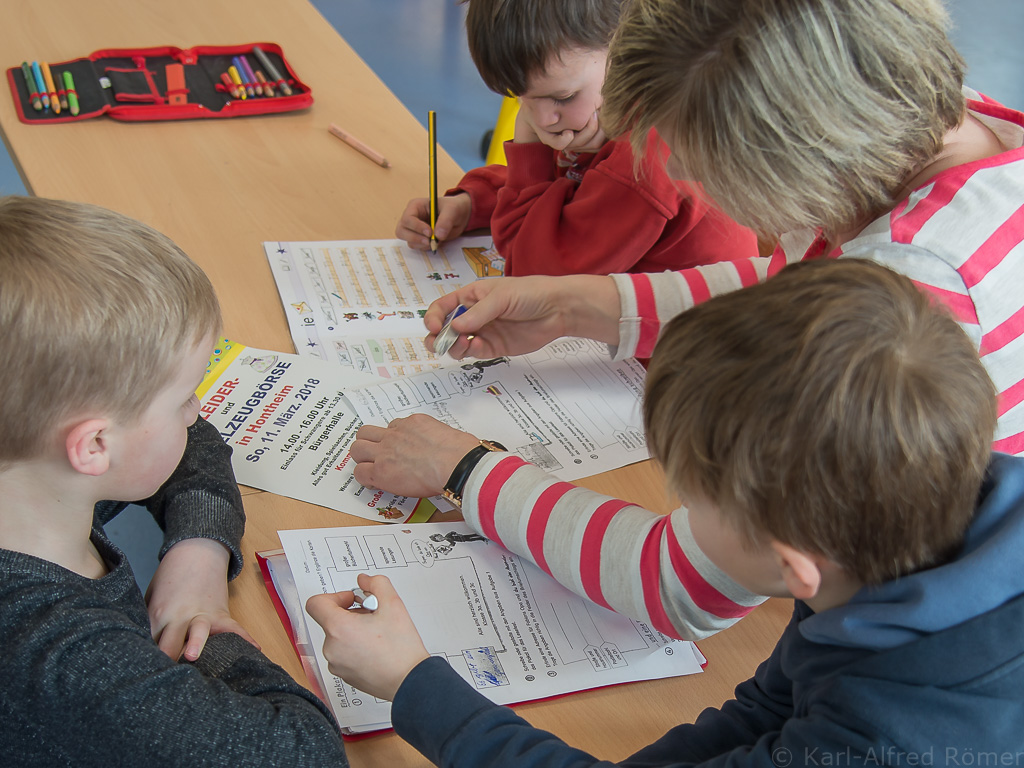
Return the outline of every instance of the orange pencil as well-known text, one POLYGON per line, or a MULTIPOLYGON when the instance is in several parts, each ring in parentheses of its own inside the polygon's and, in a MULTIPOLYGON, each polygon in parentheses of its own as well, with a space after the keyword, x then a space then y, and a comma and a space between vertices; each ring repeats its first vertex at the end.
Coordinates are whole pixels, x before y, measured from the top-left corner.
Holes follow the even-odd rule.
POLYGON ((275 94, 274 89, 261 70, 255 70, 254 75, 256 79, 262 87, 264 95, 268 97, 273 97, 275 94))
POLYGON ((346 132, 335 124, 331 123, 328 129, 330 133, 358 151, 365 156, 384 168, 390 168, 390 163, 382 155, 346 132))
POLYGON ((59 114, 61 110, 61 106, 50 68, 44 60, 40 65, 48 93, 51 107, 55 114, 59 114))

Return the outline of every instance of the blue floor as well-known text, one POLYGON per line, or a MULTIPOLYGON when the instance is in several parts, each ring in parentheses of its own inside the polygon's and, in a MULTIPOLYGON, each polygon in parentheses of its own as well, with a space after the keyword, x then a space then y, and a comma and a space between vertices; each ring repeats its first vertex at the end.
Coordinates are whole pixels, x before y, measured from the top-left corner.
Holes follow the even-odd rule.
MULTIPOLYGON (((483 134, 493 126, 502 99, 486 89, 477 74, 468 53, 464 32, 465 7, 452 0, 311 0, 318 9, 416 117, 425 125, 427 110, 437 110, 439 142, 464 170, 481 164, 480 145, 483 134)), ((1024 108, 1024 45, 1024 0, 946 0, 955 25, 953 37, 968 63, 968 84, 1011 107, 1024 108)), ((147 585, 155 568, 160 539, 158 530, 144 510, 134 507, 121 514, 107 529, 129 555, 141 585, 147 585)), ((25 194, 25 189, 6 152, 0 152, 0 194, 25 194)))

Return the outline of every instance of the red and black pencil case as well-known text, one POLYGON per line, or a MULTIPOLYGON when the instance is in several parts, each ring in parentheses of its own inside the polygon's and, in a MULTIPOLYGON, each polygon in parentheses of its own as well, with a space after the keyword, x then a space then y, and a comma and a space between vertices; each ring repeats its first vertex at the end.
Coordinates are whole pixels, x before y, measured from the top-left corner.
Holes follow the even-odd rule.
POLYGON ((71 114, 70 106, 57 112, 53 107, 37 109, 32 104, 41 102, 41 93, 33 77, 26 77, 21 66, 8 68, 7 75, 20 120, 28 124, 78 121, 104 115, 121 121, 147 121, 231 117, 285 112, 308 108, 313 102, 311 91, 294 73, 279 46, 271 42, 228 46, 201 46, 185 49, 174 47, 99 50, 84 58, 49 64, 58 98, 68 99, 63 77, 65 70, 71 74, 78 105, 78 115, 71 114), (235 62, 235 57, 243 57, 250 71, 262 79, 249 78, 244 71, 239 73, 246 98, 242 99, 239 87, 229 77, 227 85, 223 76, 235 62), (255 56, 257 46, 263 55, 260 59, 255 56))

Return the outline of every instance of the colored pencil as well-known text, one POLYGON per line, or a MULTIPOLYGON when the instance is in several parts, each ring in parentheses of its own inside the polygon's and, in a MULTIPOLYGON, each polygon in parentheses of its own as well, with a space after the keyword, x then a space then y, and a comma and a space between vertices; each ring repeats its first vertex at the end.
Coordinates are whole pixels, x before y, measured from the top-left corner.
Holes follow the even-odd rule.
POLYGON ((76 116, 80 113, 80 107, 72 75, 69 71, 65 70, 62 75, 63 80, 67 94, 67 98, 71 115, 76 116))
POLYGON ((59 114, 61 110, 60 103, 57 94, 51 71, 47 63, 44 61, 39 65, 43 75, 49 97, 50 105, 55 114, 59 114))
POLYGON ((227 72, 223 72, 220 76, 222 81, 233 99, 239 99, 239 90, 227 72))
POLYGON ((391 164, 381 154, 342 129, 338 125, 331 123, 328 128, 329 132, 353 148, 382 167, 389 168, 391 164))
POLYGON ((28 62, 22 62, 22 70, 32 107, 37 111, 41 111, 43 107, 38 89, 36 85, 34 76, 28 62))
POLYGON ((239 55, 238 59, 245 71, 245 75, 247 82, 251 82, 253 85, 253 95, 264 95, 261 85, 258 81, 252 68, 245 55, 239 55))
POLYGON ((48 109, 50 104, 45 82, 40 68, 38 62, 33 61, 31 67, 36 83, 37 90, 39 91, 42 103, 44 108, 48 109))
POLYGON ((263 88, 264 94, 268 97, 273 97, 275 94, 273 87, 267 79, 261 70, 256 70, 254 74, 257 80, 263 88))
POLYGON ((233 65, 228 68, 228 73, 231 79, 239 90, 239 95, 240 99, 245 100, 247 97, 247 93, 239 73, 234 65, 233 65))
POLYGON ((291 88, 262 49, 257 46, 253 46, 253 53, 267 72, 271 80, 275 82, 281 90, 284 95, 289 96, 293 93, 291 88))
POLYGON ((236 69, 241 79, 241 85, 246 91, 248 96, 252 99, 256 95, 253 81, 249 79, 246 69, 240 57, 235 55, 232 59, 234 68, 236 69))

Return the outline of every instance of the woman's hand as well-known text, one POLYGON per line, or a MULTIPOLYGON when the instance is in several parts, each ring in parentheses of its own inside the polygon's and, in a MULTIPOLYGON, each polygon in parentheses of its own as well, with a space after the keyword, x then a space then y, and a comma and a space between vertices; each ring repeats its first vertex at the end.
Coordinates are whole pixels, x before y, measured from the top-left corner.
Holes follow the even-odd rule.
POLYGON ((579 336, 618 345, 619 296, 612 277, 595 275, 572 275, 559 277, 541 276, 479 280, 442 297, 431 304, 424 318, 429 333, 425 342, 430 349, 448 313, 461 303, 468 310, 454 320, 452 327, 460 336, 447 354, 454 358, 472 357, 482 359, 529 353, 562 336, 579 336))
POLYGON ((350 450, 350 455, 357 464, 353 472, 355 479, 362 485, 400 495, 414 497, 426 497, 440 494, 455 467, 468 452, 479 444, 479 440, 471 434, 455 429, 427 415, 418 414, 394 420, 385 428, 369 425, 360 428, 350 450))

